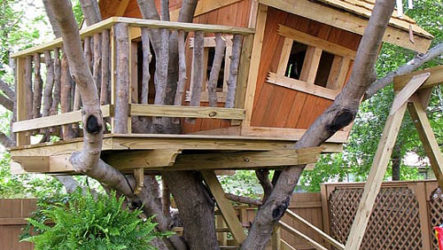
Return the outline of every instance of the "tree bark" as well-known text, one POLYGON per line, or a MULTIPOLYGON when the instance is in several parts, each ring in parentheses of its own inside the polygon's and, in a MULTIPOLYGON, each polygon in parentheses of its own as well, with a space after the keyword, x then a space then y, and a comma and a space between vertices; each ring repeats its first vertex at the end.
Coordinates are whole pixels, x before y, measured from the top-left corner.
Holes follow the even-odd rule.
POLYGON ((220 33, 216 33, 215 35, 215 39, 216 45, 215 50, 214 57, 210 74, 209 80, 207 86, 208 92, 209 106, 214 107, 218 106, 217 105, 217 94, 216 92, 217 88, 217 84, 225 50, 225 42, 222 37, 220 33))
POLYGON ((54 51, 54 82, 53 101, 51 106, 50 115, 54 115, 58 113, 58 105, 60 104, 61 86, 61 69, 60 52, 59 48, 55 48, 54 51))
MULTIPOLYGON (((68 63, 67 58, 65 53, 64 52, 62 57, 61 64, 61 91, 60 96, 61 102, 60 100, 61 112, 63 113, 70 112, 71 110, 71 89, 73 85, 68 63)), ((71 125, 63 125, 62 128, 62 132, 63 138, 64 140, 68 139, 76 137, 75 136, 75 134, 73 130, 71 125)))
POLYGON ((114 129, 115 133, 119 133, 123 134, 128 133, 129 102, 129 57, 128 53, 129 49, 129 33, 128 25, 124 23, 117 23, 114 27, 115 34, 116 40, 116 68, 117 72, 116 77, 116 99, 115 108, 114 129))
POLYGON ((49 114, 50 109, 52 105, 52 94, 54 83, 54 66, 50 51, 45 51, 44 53, 46 68, 46 84, 44 89, 43 104, 43 108, 42 115, 44 116, 48 116, 49 114))
POLYGON ((394 147, 394 148, 391 159, 392 165, 392 180, 394 181, 398 181, 400 180, 401 172, 401 164, 402 160, 400 152, 402 143, 399 141, 397 141, 394 147))
POLYGON ((150 64, 152 57, 150 46, 150 42, 149 31, 147 28, 141 28, 142 50, 143 59, 142 68, 142 86, 141 103, 144 104, 148 104, 149 92, 149 84, 151 76, 150 73, 150 64))
POLYGON ((102 80, 101 73, 102 68, 101 65, 102 62, 101 37, 100 33, 96 33, 98 34, 94 34, 93 39, 93 72, 93 78, 97 88, 99 94, 100 92, 101 94, 100 90, 102 85, 101 80, 102 80))
POLYGON ((85 20, 87 25, 89 26, 96 23, 101 21, 101 16, 98 5, 98 1, 92 0, 80 0, 82 11, 83 11, 85 20))
POLYGON ((201 176, 190 171, 182 172, 163 172, 162 174, 168 185, 174 197, 174 199, 180 212, 179 216, 183 222, 184 226, 184 237, 190 249, 196 250, 205 249, 219 249, 216 238, 214 211, 214 202, 211 198, 205 187, 203 186, 201 176))
POLYGON ((238 74, 241 49, 242 36, 237 34, 235 34, 233 38, 233 44, 231 60, 230 69, 230 73, 229 78, 227 83, 228 87, 227 95, 225 105, 226 108, 232 108, 234 107, 235 95, 237 84, 237 80, 238 74))
POLYGON ((263 189, 264 194, 262 199, 262 203, 266 202, 267 199, 270 195, 273 189, 273 185, 270 180, 269 177, 269 170, 265 169, 261 169, 263 170, 257 170, 255 171, 257 178, 263 189))
POLYGON ((186 74, 186 64, 185 43, 185 33, 183 30, 179 30, 178 33, 178 40, 177 38, 178 46, 179 72, 177 88, 175 95, 174 105, 178 105, 178 106, 182 105, 182 99, 184 94, 185 88, 185 84, 187 79, 186 74))
POLYGON ((40 111, 41 111, 42 93, 42 87, 43 83, 41 78, 40 69, 40 54, 36 53, 33 57, 34 67, 34 75, 33 96, 33 107, 32 111, 33 115, 33 118, 38 118, 41 116, 40 111))
MULTIPOLYGON (((354 119, 358 109, 360 101, 366 90, 370 85, 375 77, 374 68, 377 56, 378 50, 381 44, 383 35, 394 8, 394 1, 386 0, 378 0, 375 6, 358 49, 350 79, 342 91, 337 97, 332 105, 321 115, 316 120, 308 129, 299 141, 294 146, 296 149, 306 147, 318 146, 337 131, 347 125, 354 119)), ((274 188, 271 194, 265 203, 258 211, 247 238, 243 244, 241 249, 263 249, 270 238, 274 226, 281 218, 289 205, 290 198, 292 194, 305 165, 297 166, 288 167, 282 171, 274 188)))
POLYGON ((0 79, 0 90, 9 98, 7 99, 14 100, 16 98, 15 95, 15 93, 8 84, 4 81, 0 79))
POLYGON ((25 87, 24 85, 25 91, 25 105, 27 112, 27 119, 32 119, 33 117, 33 112, 32 114, 33 106, 33 99, 32 78, 32 56, 27 56, 25 60, 24 74, 25 82, 25 87))
POLYGON ((109 30, 104 30, 102 33, 102 38, 101 53, 102 57, 101 70, 101 80, 100 105, 104 105, 109 103, 108 93, 109 93, 108 89, 110 84, 109 85, 110 75, 110 65, 109 67, 110 59, 109 61, 110 55, 110 39, 109 30))

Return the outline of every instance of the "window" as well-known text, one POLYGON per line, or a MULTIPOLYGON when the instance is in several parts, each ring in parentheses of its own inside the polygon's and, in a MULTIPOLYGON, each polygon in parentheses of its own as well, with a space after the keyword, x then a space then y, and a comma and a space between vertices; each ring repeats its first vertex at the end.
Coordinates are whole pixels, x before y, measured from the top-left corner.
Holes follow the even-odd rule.
POLYGON ((285 37, 281 55, 276 73, 269 73, 268 82, 305 92, 333 100, 340 89, 342 88, 351 64, 356 52, 344 47, 286 26, 280 25, 278 32, 281 36, 285 37))

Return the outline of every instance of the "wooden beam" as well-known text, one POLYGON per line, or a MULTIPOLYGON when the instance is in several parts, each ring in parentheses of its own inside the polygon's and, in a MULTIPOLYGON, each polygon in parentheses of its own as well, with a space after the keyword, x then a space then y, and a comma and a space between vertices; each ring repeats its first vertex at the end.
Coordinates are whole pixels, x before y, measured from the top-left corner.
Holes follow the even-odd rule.
MULTIPOLYGON (((254 136, 258 137, 277 138, 283 139, 284 138, 292 140, 299 140, 303 135, 306 131, 305 129, 287 128, 265 127, 250 127, 242 129, 242 136, 254 136)), ((335 143, 346 143, 348 139, 348 133, 345 131, 338 131, 326 141, 328 142, 335 143)))
POLYGON ((269 72, 268 79, 267 77, 267 82, 273 84, 290 89, 317 96, 327 99, 331 100, 335 100, 336 96, 340 93, 340 89, 335 90, 326 88, 304 81, 291 78, 281 75, 275 73, 269 72))
POLYGON ((279 226, 277 225, 275 226, 274 226, 271 238, 271 242, 272 250, 281 250, 281 246, 280 248, 281 242, 281 230, 279 226))
POLYGON ((282 36, 313 47, 316 47, 322 50, 327 51, 333 54, 351 58, 351 59, 355 58, 356 51, 347 48, 317 37, 308 34, 289 27, 281 24, 279 26, 278 33, 282 36))
POLYGON ((121 0, 117 8, 116 9, 114 16, 123 16, 125 12, 130 1, 128 0, 121 0))
MULTIPOLYGON (((70 124, 82 121, 82 117, 81 110, 77 110, 79 111, 74 111, 50 116, 37 118, 29 120, 20 121, 13 123, 13 132, 31 131, 37 129, 63 125, 70 124)), ((112 113, 111 105, 102 105, 101 110, 104 117, 110 117, 112 113)))
POLYGON ((287 67, 287 66, 291 52, 293 43, 293 39, 289 38, 286 37, 283 44, 282 50, 279 61, 277 71, 276 73, 279 75, 285 75, 287 67))
POLYGON ((417 129, 420 139, 423 143, 423 147, 429 159, 430 163, 438 182, 441 189, 443 189, 443 158, 442 153, 436 139, 431 127, 425 111, 423 107, 420 102, 415 101, 408 104, 408 110, 410 114, 417 129))
POLYGON ((211 153, 189 154, 180 155, 173 166, 162 169, 167 170, 175 171, 182 170, 233 169, 251 169, 266 167, 272 168, 275 167, 289 166, 313 163, 317 162, 319 156, 322 151, 322 147, 314 147, 295 150, 288 149, 284 150, 261 151, 251 152, 223 152, 211 153))
POLYGON ((424 89, 431 88, 442 83, 443 83, 443 65, 439 65, 434 67, 414 72, 400 76, 394 78, 394 90, 398 91, 404 88, 409 81, 416 75, 422 74, 425 73, 430 73, 430 75, 426 82, 420 87, 420 89, 424 89))
POLYGON ((157 149, 155 150, 149 150, 123 151, 113 152, 108 154, 104 152, 102 157, 104 161, 118 169, 121 170, 145 168, 163 167, 172 166, 175 162, 177 157, 182 151, 178 149, 157 149))
POLYGON ((392 153, 398 133, 399 132, 407 104, 405 103, 393 114, 388 116, 381 139, 378 146, 364 190, 360 203, 345 246, 345 250, 352 250, 359 249, 371 214, 372 212, 376 197, 379 191, 392 153))
POLYGON ((307 227, 311 229, 321 236, 323 239, 331 244, 337 249, 344 249, 344 245, 339 242, 315 226, 313 225, 302 217, 288 209, 287 211, 286 209, 286 214, 287 214, 292 218, 298 221, 307 227))
POLYGON ((306 241, 313 247, 318 250, 326 250, 328 249, 324 247, 306 235, 292 227, 285 223, 281 221, 279 221, 279 224, 281 228, 287 231, 291 234, 295 236, 299 236, 300 237, 306 241))
POLYGON ((216 201, 216 203, 222 214, 235 240, 240 244, 247 238, 243 230, 243 228, 230 201, 227 200, 224 194, 222 187, 213 171, 201 171, 202 176, 209 188, 216 201))
POLYGON ((258 8, 256 22, 256 33, 254 36, 252 47, 251 58, 255 58, 251 62, 249 69, 247 85, 246 87, 245 102, 244 106, 246 111, 246 116, 245 120, 242 124, 242 130, 250 126, 252 115, 253 106, 256 87, 258 76, 258 72, 260 63, 261 53, 262 48, 265 29, 267 16, 267 6, 263 5, 259 5, 258 8))
POLYGON ((427 80, 431 73, 427 72, 418 75, 414 75, 411 79, 401 91, 396 94, 391 108, 390 113, 391 115, 395 113, 401 106, 409 100, 409 99, 423 83, 427 80))
POLYGON ((318 48, 319 47, 308 46, 301 71, 300 76, 300 80, 304 81, 311 85, 313 85, 315 81, 322 53, 322 49, 318 48))
MULTIPOLYGON (((259 3, 269 6, 297 15, 329 25, 335 27, 361 35, 363 35, 368 22, 368 18, 363 18, 341 10, 332 8, 323 4, 307 0, 259 0, 259 3)), ((422 53, 426 52, 430 45, 433 37, 429 35, 424 36, 414 33, 414 39, 415 43, 410 42, 409 37, 409 32, 393 27, 389 25, 386 30, 383 39, 383 41, 422 53)))
POLYGON ((164 105, 135 104, 131 104, 130 109, 130 116, 146 116, 169 117, 180 117, 197 118, 220 119, 230 119, 243 120, 245 117, 245 109, 228 108, 210 107, 188 106, 164 105))
MULTIPOLYGON (((17 116, 17 122, 24 120, 28 118, 28 112, 32 112, 26 109, 26 103, 25 99, 26 94, 25 81, 25 58, 17 58, 16 61, 16 94, 17 116)), ((21 146, 25 145, 30 144, 30 138, 29 134, 25 133, 16 133, 16 142, 17 146, 21 146)))

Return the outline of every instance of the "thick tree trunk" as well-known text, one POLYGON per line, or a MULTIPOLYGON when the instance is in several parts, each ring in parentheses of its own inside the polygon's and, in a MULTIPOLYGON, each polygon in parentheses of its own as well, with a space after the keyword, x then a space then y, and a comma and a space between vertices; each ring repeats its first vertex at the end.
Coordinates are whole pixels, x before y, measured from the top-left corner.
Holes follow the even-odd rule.
POLYGON ((184 237, 190 249, 200 250, 203 249, 219 249, 216 239, 214 212, 214 202, 211 198, 205 187, 203 186, 201 176, 193 172, 188 171, 184 172, 163 172, 162 174, 174 196, 174 199, 180 212, 180 218, 183 222, 184 226, 184 237))
MULTIPOLYGON (((394 1, 386 0, 378 0, 375 6, 356 55, 355 61, 350 79, 342 91, 331 106, 311 125, 299 141, 295 144, 295 148, 318 146, 340 129, 347 125, 354 119, 358 109, 360 101, 366 90, 375 78, 374 67, 376 61, 378 49, 381 44, 383 35, 394 8, 394 1)), ((287 208, 292 194, 305 165, 299 166, 288 167, 282 171, 272 192, 263 206, 258 211, 247 238, 243 244, 241 249, 263 249, 270 238, 274 225, 280 220, 287 208)))
POLYGON ((401 150, 401 143, 398 142, 400 141, 397 141, 393 151, 391 159, 392 165, 392 180, 394 181, 398 181, 400 180, 401 172, 401 164, 402 160, 400 152, 401 150))
POLYGON ((116 77, 116 101, 115 108, 114 129, 115 133, 121 133, 123 134, 128 133, 129 102, 129 58, 128 54, 129 48, 129 32, 128 25, 124 23, 119 23, 114 26, 115 35, 116 39, 116 68, 117 72, 116 77))
POLYGON ((85 20, 87 25, 89 26, 100 21, 101 21, 101 15, 98 6, 98 1, 94 0, 80 0, 82 10, 84 14, 85 20))

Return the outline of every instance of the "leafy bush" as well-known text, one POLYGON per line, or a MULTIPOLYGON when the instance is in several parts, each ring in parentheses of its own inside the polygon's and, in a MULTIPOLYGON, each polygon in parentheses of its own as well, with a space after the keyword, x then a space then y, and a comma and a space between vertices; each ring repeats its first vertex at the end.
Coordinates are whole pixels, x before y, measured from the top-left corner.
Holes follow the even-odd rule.
POLYGON ((167 236, 167 234, 161 234, 154 231, 156 224, 152 222, 151 218, 144 220, 140 219, 141 210, 131 211, 122 207, 124 199, 123 197, 117 198, 114 192, 110 196, 100 195, 96 198, 88 192, 84 192, 78 190, 72 194, 54 199, 39 203, 39 209, 32 218, 28 219, 30 225, 25 233, 23 241, 27 241, 34 242, 36 249, 131 249, 155 249, 150 243, 155 237, 167 236), (30 236, 30 227, 33 227, 32 231, 30 236))

